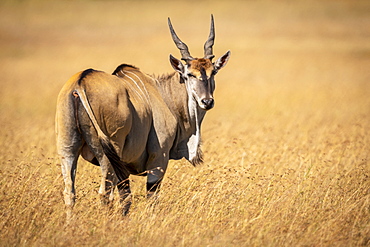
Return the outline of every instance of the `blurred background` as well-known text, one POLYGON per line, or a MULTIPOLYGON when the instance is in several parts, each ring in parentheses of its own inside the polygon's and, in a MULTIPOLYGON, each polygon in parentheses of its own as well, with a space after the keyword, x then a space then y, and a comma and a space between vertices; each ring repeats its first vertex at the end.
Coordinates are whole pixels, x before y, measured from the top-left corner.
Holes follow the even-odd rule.
POLYGON ((286 0, 238 1, 234 0, 160 1, 49 1, 43 0, 17 1, 1 0, 0 5, 0 187, 0 238, 4 245, 56 245, 113 245, 119 243, 135 243, 140 246, 155 241, 153 246, 176 246, 182 244, 186 246, 224 246, 231 243, 254 246, 285 245, 298 246, 333 245, 342 246, 369 244, 369 185, 370 167, 368 161, 370 146, 370 0, 312 0, 292 1, 286 0), (144 180, 132 179, 135 202, 130 220, 123 224, 118 220, 111 226, 100 218, 97 194, 100 169, 83 163, 78 170, 77 193, 81 225, 63 232, 62 192, 63 184, 55 148, 54 118, 57 95, 65 82, 75 73, 90 68, 112 73, 120 63, 132 64, 149 74, 159 75, 173 71, 168 60, 170 54, 181 57, 170 36, 166 19, 170 17, 178 36, 189 46, 192 57, 203 57, 203 44, 208 37, 211 13, 215 18, 216 38, 214 48, 216 59, 230 49, 231 60, 216 76, 215 108, 208 112, 202 127, 205 164, 195 169, 183 161, 171 161, 163 186, 163 200, 153 214, 145 200, 144 180), (159 231, 151 231, 154 224, 159 231), (131 230, 126 236, 121 233, 131 230))
POLYGON ((49 156, 55 156, 54 133, 54 121, 56 98, 61 87, 74 73, 89 68, 111 72, 122 62, 137 66, 147 73, 158 75, 174 71, 168 62, 169 53, 180 58, 180 53, 171 39, 166 19, 170 17, 179 37, 189 46, 192 57, 203 57, 203 45, 209 35, 210 15, 215 17, 216 38, 214 48, 216 59, 230 49, 232 57, 227 65, 216 77, 215 108, 207 114, 203 128, 204 145, 213 145, 216 150, 222 145, 217 138, 224 138, 225 142, 234 138, 241 140, 240 150, 230 150, 236 159, 246 155, 247 162, 253 162, 265 153, 267 145, 273 146, 272 153, 278 153, 280 145, 291 145, 303 150, 308 147, 307 153, 314 152, 323 142, 340 143, 352 140, 366 150, 369 144, 365 132, 370 128, 370 1, 220 1, 46 1, 37 0, 33 1, 0 1, 0 126, 0 144, 7 150, 27 150, 31 147, 41 148, 49 156), (256 144, 260 150, 251 152, 256 144), (322 133, 331 132, 330 137, 322 133), (302 138, 298 144, 293 142, 302 138))
POLYGON ((167 26, 167 17, 171 17, 177 33, 189 47, 193 57, 203 57, 203 45, 208 35, 211 12, 215 16, 216 40, 214 51, 216 58, 231 49, 232 54, 229 64, 217 77, 216 110, 212 114, 246 114, 251 111, 275 111, 274 106, 280 103, 291 109, 296 107, 296 101, 307 102, 297 111, 304 110, 323 98, 332 104, 334 110, 341 102, 341 97, 351 97, 350 107, 358 106, 357 94, 369 94, 370 36, 370 5, 368 1, 215 1, 2 1, 0 5, 0 86, 2 94, 0 101, 0 113, 3 121, 10 116, 9 122, 25 113, 29 116, 46 117, 53 115, 56 96, 65 81, 76 72, 89 68, 111 72, 121 63, 134 64, 150 75, 173 72, 168 60, 169 53, 179 57, 179 53, 172 41, 167 26), (289 102, 284 101, 286 95, 292 97, 289 102))

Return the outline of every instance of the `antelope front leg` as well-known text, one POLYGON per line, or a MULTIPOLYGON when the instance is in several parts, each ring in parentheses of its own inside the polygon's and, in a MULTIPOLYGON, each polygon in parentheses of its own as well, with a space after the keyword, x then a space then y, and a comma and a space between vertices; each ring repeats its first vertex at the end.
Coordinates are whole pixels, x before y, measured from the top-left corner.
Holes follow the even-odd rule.
POLYGON ((151 198, 156 194, 159 192, 161 184, 162 181, 168 165, 168 158, 169 154, 164 152, 163 151, 162 155, 154 154, 156 153, 150 154, 153 156, 148 159, 152 161, 151 162, 147 164, 147 198, 151 198))
POLYGON ((167 162, 165 166, 166 167, 156 167, 149 170, 147 174, 147 198, 152 198, 154 194, 155 195, 160 191, 161 183, 163 179, 167 166, 167 162))

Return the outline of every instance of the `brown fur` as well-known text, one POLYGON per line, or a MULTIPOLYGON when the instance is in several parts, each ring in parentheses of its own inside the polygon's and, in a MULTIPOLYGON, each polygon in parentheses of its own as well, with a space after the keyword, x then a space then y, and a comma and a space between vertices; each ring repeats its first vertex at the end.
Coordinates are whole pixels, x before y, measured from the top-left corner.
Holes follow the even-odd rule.
POLYGON ((134 70, 138 71, 140 69, 132 65, 124 64, 122 64, 120 65, 116 68, 112 74, 113 75, 119 76, 120 77, 124 77, 124 70, 131 71, 136 71, 134 70))
MULTIPOLYGON (((65 186, 64 197, 67 207, 72 208, 75 201, 74 176, 79 154, 88 161, 100 165, 102 173, 101 185, 99 191, 104 202, 108 201, 113 190, 115 182, 126 183, 129 174, 143 174, 148 176, 147 187, 149 193, 154 193, 153 188, 158 187, 164 175, 169 159, 177 159, 186 158, 194 165, 202 163, 202 153, 200 149, 200 135, 188 145, 189 141, 200 127, 205 111, 198 112, 196 117, 189 114, 188 94, 184 83, 180 83, 181 79, 180 75, 176 73, 156 79, 148 76, 133 66, 122 65, 118 67, 113 75, 91 69, 75 74, 63 87, 58 97, 56 118, 57 144, 58 153, 61 157, 65 186)), ((129 186, 120 188, 121 201, 125 200, 129 193, 129 186)))
POLYGON ((210 76, 214 68, 212 63, 210 59, 200 58, 199 58, 189 62, 190 66, 190 70, 195 76, 199 77, 201 75, 201 71, 203 68, 206 73, 208 77, 209 76, 210 76))

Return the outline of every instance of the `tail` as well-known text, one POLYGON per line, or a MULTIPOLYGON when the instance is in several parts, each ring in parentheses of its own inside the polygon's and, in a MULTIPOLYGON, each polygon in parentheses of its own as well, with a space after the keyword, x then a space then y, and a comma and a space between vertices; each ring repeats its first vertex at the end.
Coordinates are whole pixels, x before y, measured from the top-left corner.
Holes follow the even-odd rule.
POLYGON ((88 101, 85 91, 82 87, 77 88, 79 89, 74 90, 72 94, 76 97, 79 97, 81 102, 89 117, 95 129, 96 129, 99 140, 105 154, 110 162, 117 177, 119 181, 124 181, 129 177, 130 173, 126 167, 126 163, 122 162, 113 145, 109 138, 103 132, 98 124, 95 116, 88 101))

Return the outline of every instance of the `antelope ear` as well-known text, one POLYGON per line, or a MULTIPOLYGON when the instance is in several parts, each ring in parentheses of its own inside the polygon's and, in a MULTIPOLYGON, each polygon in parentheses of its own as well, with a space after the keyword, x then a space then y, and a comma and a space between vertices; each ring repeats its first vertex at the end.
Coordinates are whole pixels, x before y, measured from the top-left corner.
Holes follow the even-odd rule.
POLYGON ((218 71, 219 70, 224 67, 227 63, 230 57, 230 51, 227 52, 216 61, 214 65, 216 70, 218 71))
POLYGON ((182 74, 184 73, 184 66, 182 62, 178 59, 174 57, 170 54, 170 62, 175 71, 176 71, 182 74))

